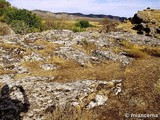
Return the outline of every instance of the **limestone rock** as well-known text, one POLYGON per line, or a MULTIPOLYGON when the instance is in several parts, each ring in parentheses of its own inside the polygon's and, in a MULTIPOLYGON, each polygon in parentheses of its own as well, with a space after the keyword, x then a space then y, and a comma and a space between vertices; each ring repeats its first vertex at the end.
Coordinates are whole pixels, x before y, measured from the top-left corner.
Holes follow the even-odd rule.
POLYGON ((94 50, 92 54, 96 57, 102 58, 115 61, 119 61, 123 63, 124 64, 129 64, 131 60, 132 59, 125 56, 126 55, 122 55, 118 54, 120 55, 114 53, 110 51, 105 51, 95 50, 95 52, 94 50))
POLYGON ((68 59, 74 60, 78 62, 83 65, 84 64, 90 60, 90 56, 89 56, 85 53, 79 50, 69 47, 60 47, 60 49, 55 52, 58 56, 68 59))

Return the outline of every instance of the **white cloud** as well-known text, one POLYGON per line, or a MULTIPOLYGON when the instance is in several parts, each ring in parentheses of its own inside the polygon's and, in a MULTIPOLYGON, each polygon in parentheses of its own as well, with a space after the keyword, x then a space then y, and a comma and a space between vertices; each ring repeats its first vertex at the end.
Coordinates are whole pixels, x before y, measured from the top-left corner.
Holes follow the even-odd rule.
POLYGON ((31 9, 29 10, 37 9, 46 10, 54 12, 73 12, 71 13, 77 12, 81 12, 87 14, 105 14, 110 15, 125 16, 129 17, 133 16, 136 11, 137 13, 137 10, 141 10, 147 8, 147 7, 156 8, 160 8, 160 1, 158 0, 153 2, 153 0, 8 0, 12 5, 17 7, 20 8, 31 9))

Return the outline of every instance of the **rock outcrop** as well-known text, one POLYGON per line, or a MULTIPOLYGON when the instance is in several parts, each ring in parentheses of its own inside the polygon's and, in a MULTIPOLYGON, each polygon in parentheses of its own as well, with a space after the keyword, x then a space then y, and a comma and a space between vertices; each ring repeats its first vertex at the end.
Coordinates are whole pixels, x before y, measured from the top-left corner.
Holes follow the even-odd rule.
POLYGON ((135 24, 134 30, 135 28, 137 31, 137 33, 142 34, 153 36, 159 36, 156 34, 160 34, 160 10, 148 9, 141 11, 137 11, 139 12, 135 14, 131 21, 132 21, 133 24, 135 24))

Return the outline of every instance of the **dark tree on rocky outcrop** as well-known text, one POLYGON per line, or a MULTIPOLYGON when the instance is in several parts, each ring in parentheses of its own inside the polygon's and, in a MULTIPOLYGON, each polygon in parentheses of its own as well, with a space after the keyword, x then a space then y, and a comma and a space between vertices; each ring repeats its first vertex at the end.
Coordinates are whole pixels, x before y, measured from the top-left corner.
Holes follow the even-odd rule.
POLYGON ((23 112, 27 112, 29 109, 30 104, 24 90, 22 86, 16 86, 17 89, 19 89, 23 96, 23 103, 22 101, 17 99, 12 99, 10 96, 11 91, 12 93, 12 88, 11 90, 7 84, 3 86, 1 90, 0 97, 0 120, 21 120, 20 113, 23 112))

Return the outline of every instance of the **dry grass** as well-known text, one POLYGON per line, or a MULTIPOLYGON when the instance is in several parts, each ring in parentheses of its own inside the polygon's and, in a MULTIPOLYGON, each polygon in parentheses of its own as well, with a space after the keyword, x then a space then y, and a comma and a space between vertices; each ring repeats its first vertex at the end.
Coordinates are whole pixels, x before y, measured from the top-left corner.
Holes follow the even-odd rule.
POLYGON ((38 40, 33 44, 38 45, 44 45, 45 48, 41 50, 36 50, 35 52, 43 55, 44 56, 52 55, 55 49, 61 46, 62 46, 62 45, 51 43, 53 42, 49 42, 44 40, 38 40))
POLYGON ((50 16, 46 17, 43 17, 44 24, 44 28, 45 30, 52 29, 67 29, 71 30, 73 27, 75 23, 75 21, 69 20, 62 16, 61 18, 49 17, 50 16))
POLYGON ((61 58, 57 57, 54 57, 49 60, 45 62, 46 63, 54 64, 58 66, 59 67, 55 70, 45 71, 40 67, 44 63, 40 62, 37 61, 33 62, 24 62, 23 65, 25 67, 31 71, 31 76, 53 76, 55 77, 55 81, 59 81, 63 82, 74 81, 82 79, 89 79, 106 80, 119 79, 123 77, 123 72, 124 68, 118 63, 112 62, 113 61, 108 61, 98 64, 89 63, 84 66, 82 66, 78 63, 74 61, 69 60, 65 60, 61 58))
POLYGON ((47 120, 95 120, 97 118, 98 114, 97 113, 96 114, 94 110, 84 110, 70 106, 69 105, 64 108, 65 109, 60 108, 56 108, 54 111, 54 113, 52 110, 48 109, 46 110, 46 114, 47 120))
POLYGON ((151 47, 145 46, 143 50, 142 48, 142 51, 148 53, 148 54, 153 56, 160 57, 160 47, 159 46, 155 47, 151 47))
POLYGON ((18 48, 22 48, 18 45, 6 43, 2 43, 1 45, 0 43, 0 47, 3 47, 5 49, 10 49, 13 48, 11 49, 18 48))
POLYGON ((9 74, 15 74, 16 72, 17 71, 10 70, 6 70, 0 69, 0 75, 9 74))
POLYGON ((132 29, 134 26, 131 22, 127 20, 126 22, 119 23, 119 24, 116 28, 121 31, 125 32, 129 32, 135 34, 137 33, 137 31, 132 29))
POLYGON ((149 57, 149 59, 137 59, 131 64, 129 66, 123 67, 120 64, 109 61, 98 64, 92 64, 92 66, 81 66, 77 63, 73 61, 68 61, 58 57, 54 57, 45 62, 49 63, 53 63, 60 67, 56 70, 50 71, 43 71, 39 66, 43 62, 30 62, 24 63, 25 67, 29 68, 33 74, 30 75, 45 76, 57 76, 57 79, 54 81, 65 82, 82 79, 94 79, 107 81, 120 78, 123 79, 123 85, 121 94, 117 96, 110 96, 107 102, 106 106, 98 107, 93 111, 83 110, 79 108, 75 108, 69 107, 65 109, 56 109, 54 112, 50 111, 46 111, 46 115, 48 118, 48 120, 105 120, 122 120, 126 119, 124 116, 125 113, 153 113, 160 114, 159 110, 160 98, 160 92, 159 94, 160 86, 160 59, 157 57, 149 57))
POLYGON ((96 45, 94 43, 90 42, 89 42, 86 40, 82 40, 82 41, 81 45, 74 45, 73 48, 78 49, 88 54, 89 54, 93 53, 91 52, 96 49, 96 45))
POLYGON ((153 56, 159 57, 160 55, 160 47, 158 46, 154 47, 146 46, 140 46, 129 42, 125 40, 121 42, 122 47, 123 46, 122 50, 126 52, 127 52, 128 56, 130 56, 136 58, 147 58, 150 56, 148 55, 153 56))
MULTIPOLYGON (((77 112, 77 109, 68 108, 64 110, 58 109, 53 113, 48 113, 48 119, 51 120, 71 120, 69 119, 76 120, 93 120, 91 119, 98 120, 122 120, 127 119, 124 117, 125 113, 137 113, 146 114, 144 113, 151 114, 160 114, 159 109, 160 109, 159 105, 160 103, 159 98, 160 100, 160 92, 159 94, 160 86, 160 59, 155 57, 153 57, 149 59, 139 59, 135 60, 132 64, 123 69, 121 67, 121 71, 114 71, 116 75, 120 73, 122 70, 123 74, 123 82, 122 92, 120 95, 116 96, 110 96, 108 101, 107 102, 106 106, 98 107, 93 110, 95 111, 89 111, 80 109, 79 108, 77 112)), ((97 69, 97 74, 103 75, 100 73, 103 72, 107 69, 113 69, 111 64, 110 68, 103 69, 97 69), (100 70, 101 72, 98 71, 100 70)), ((108 70, 106 76, 105 80, 109 80, 109 72, 108 70)), ((114 65, 114 67, 118 67, 115 64, 114 65)), ((93 74, 89 76, 93 76, 95 74, 93 74)), ((107 64, 104 66, 107 67, 107 64)))
POLYGON ((100 114, 99 120, 122 120, 127 119, 124 117, 125 113, 142 114, 146 114, 144 113, 151 114, 160 114, 160 95, 159 91, 160 76, 160 59, 152 57, 153 58, 147 59, 138 59, 131 65, 127 67, 124 73, 124 79, 123 84, 122 93, 118 96, 111 97, 108 101, 106 106, 102 108, 98 108, 99 112, 100 110, 99 116, 100 114))
POLYGON ((113 47, 112 49, 112 53, 113 52, 117 54, 123 51, 122 50, 120 47, 113 47))
POLYGON ((129 42, 125 40, 124 39, 121 43, 122 47, 123 46, 122 50, 123 48, 123 51, 127 52, 127 55, 131 57, 138 58, 144 58, 149 57, 147 56, 149 55, 141 50, 145 47, 141 46, 139 46, 135 44, 129 42))
POLYGON ((104 32, 104 33, 117 31, 117 27, 120 22, 119 20, 107 18, 103 18, 105 19, 100 23, 102 24, 102 28, 101 28, 100 32, 104 32))
POLYGON ((26 74, 24 73, 22 74, 16 74, 14 77, 15 80, 17 80, 27 77, 28 76, 27 72, 26 74))
POLYGON ((160 25, 160 20, 159 22, 160 18, 160 10, 154 10, 150 9, 150 10, 139 11, 138 14, 140 14, 140 15, 145 21, 156 22, 157 25, 160 25))

